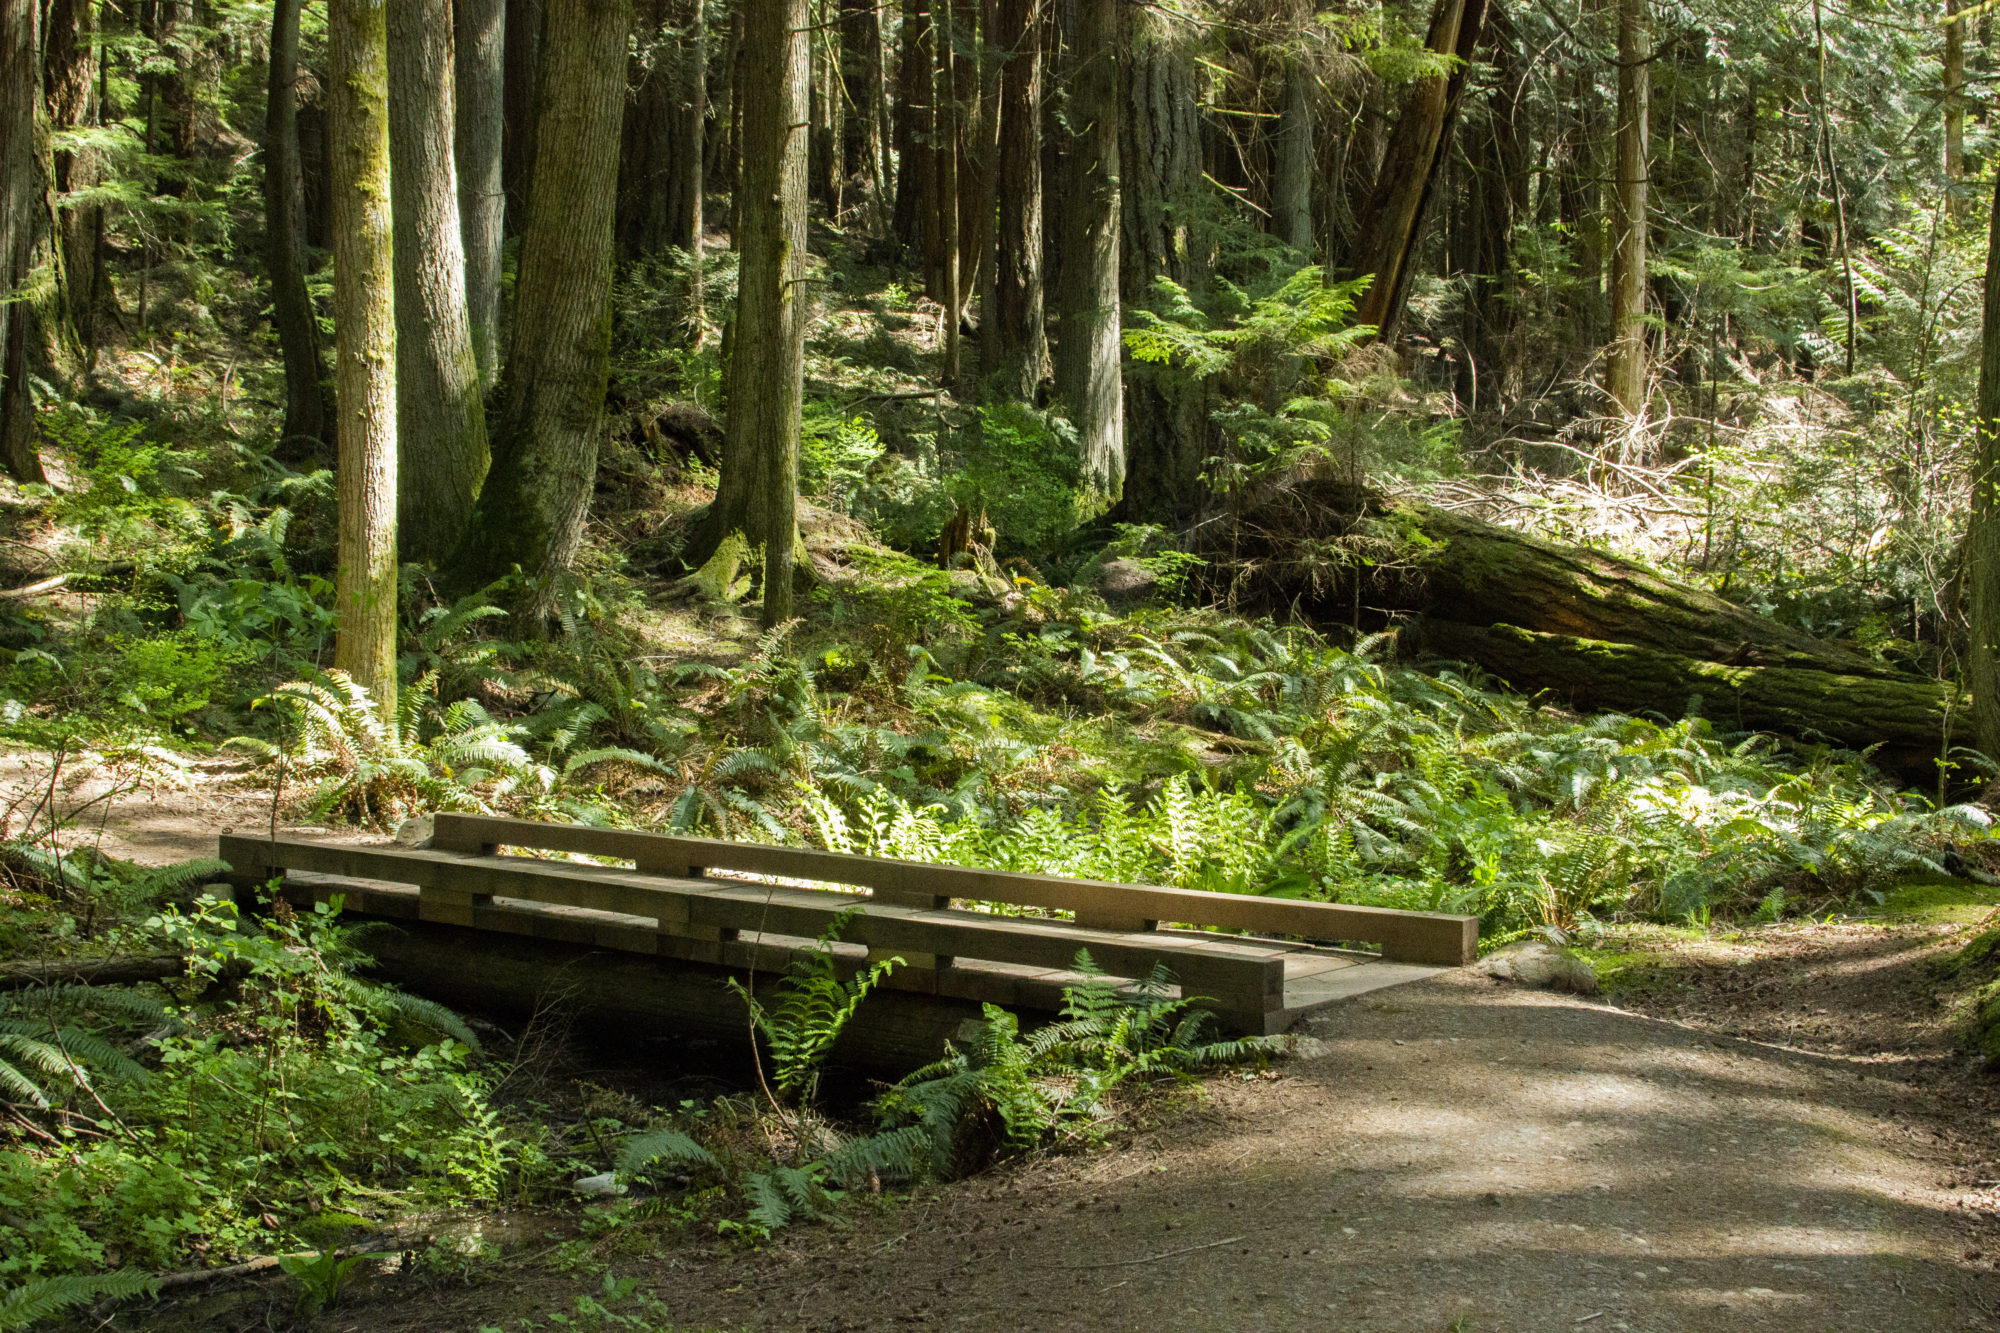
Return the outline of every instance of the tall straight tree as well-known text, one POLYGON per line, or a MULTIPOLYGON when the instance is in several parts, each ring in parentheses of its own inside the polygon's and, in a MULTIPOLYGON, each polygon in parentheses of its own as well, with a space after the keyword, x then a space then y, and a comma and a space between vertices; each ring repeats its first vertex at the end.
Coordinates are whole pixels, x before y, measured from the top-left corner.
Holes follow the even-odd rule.
POLYGON ((327 440, 326 372, 317 319, 306 288, 302 226, 302 176, 298 132, 298 52, 301 0, 274 0, 270 46, 264 152, 264 201, 268 274, 272 285, 273 321, 284 365, 286 402, 282 439, 287 446, 314 449, 327 440))
POLYGON ((500 303, 506 204, 503 167, 505 103, 505 39, 507 0, 452 0, 454 47, 454 151, 464 258, 467 318, 483 387, 490 388, 500 372, 500 303))
MULTIPOLYGON (((81 355, 84 366, 94 365, 100 314, 106 300, 102 204, 76 199, 104 181, 104 154, 87 146, 58 147, 50 154, 51 192, 60 202, 54 221, 64 336, 81 355)), ((96 43, 98 20, 95 0, 50 0, 46 8, 42 61, 50 134, 71 134, 102 123, 97 84, 100 64, 96 43)))
POLYGON ((927 290, 931 285, 929 266, 932 251, 928 240, 937 227, 937 183, 934 152, 935 114, 934 92, 936 44, 930 0, 902 0, 898 78, 899 93, 893 119, 894 146, 898 163, 892 231, 905 251, 920 247, 925 257, 927 290))
POLYGON ((739 90, 743 106, 738 306, 729 367, 729 406, 720 484, 703 529, 718 548, 735 537, 764 550, 763 622, 769 627, 791 618, 796 541, 796 497, 807 295, 805 284, 807 143, 810 59, 806 0, 744 0, 745 29, 739 90))
POLYGON ((1647 374, 1645 305, 1647 274, 1648 191, 1650 170, 1650 22, 1646 0, 1619 0, 1618 99, 1614 187, 1612 191, 1612 267, 1610 289, 1611 341, 1607 351, 1603 387, 1621 415, 1629 419, 1641 416, 1645 407, 1647 374))
POLYGON ((1990 219, 1976 407, 1976 453, 1973 472, 1971 512, 1965 540, 1965 574, 1968 603, 1969 679, 1977 747, 1989 756, 2000 756, 2000 180, 1996 180, 1994 203, 1990 219))
POLYGON ((1066 119, 1070 135, 1064 160, 1064 235, 1056 366, 1056 391, 1071 415, 1087 475, 1111 498, 1122 494, 1125 476, 1122 386, 1120 368, 1120 37, 1119 0, 1079 0, 1073 34, 1066 119))
POLYGON ((43 474, 34 446, 33 406, 28 376, 32 307, 24 297, 45 213, 45 182, 36 139, 37 102, 41 92, 39 62, 39 7, 36 0, 0 0, 0 461, 17 481, 41 481, 43 474))
POLYGON ((329 0, 328 43, 335 306, 339 427, 335 666, 369 691, 384 718, 393 718, 396 704, 397 544, 397 371, 391 203, 387 0, 329 0))
POLYGON ((464 575, 483 580, 519 567, 530 580, 515 608, 525 630, 544 633, 583 537, 597 464, 599 431, 609 374, 609 301, 613 259, 617 161, 625 85, 626 49, 632 14, 630 0, 544 0, 548 19, 535 127, 534 172, 519 262, 512 340, 502 385, 502 412, 489 473, 457 564, 464 575))
POLYGON ((394 0, 389 12, 390 117, 397 340, 400 535, 405 555, 438 562, 456 550, 490 460, 482 388, 467 307, 467 285, 455 165, 453 46, 449 0, 394 0))

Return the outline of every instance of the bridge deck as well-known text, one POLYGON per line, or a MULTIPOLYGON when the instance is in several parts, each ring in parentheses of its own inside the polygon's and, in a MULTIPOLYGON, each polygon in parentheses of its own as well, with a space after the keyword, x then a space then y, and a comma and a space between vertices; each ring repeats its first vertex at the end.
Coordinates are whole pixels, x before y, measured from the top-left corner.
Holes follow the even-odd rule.
POLYGON ((699 968, 776 974, 845 911, 850 914, 834 952, 854 966, 888 955, 904 959, 885 984, 902 992, 1034 1010, 1057 1008, 1080 949, 1112 977, 1139 978, 1161 963, 1232 1030, 1279 1032, 1307 1011, 1374 989, 1430 975, 1467 952, 1477 923, 1468 918, 1049 879, 705 840, 440 815, 436 847, 422 850, 341 846, 302 840, 225 837, 219 851, 246 888, 282 875, 288 897, 323 900, 339 893, 355 913, 656 957, 699 968), (634 867, 499 854, 504 846, 631 860, 634 867), (1292 939, 1159 926, 1146 912, 1167 912, 1187 926, 1223 925, 1292 939), (1401 959, 1337 946, 1332 942, 1386 938, 1401 959))

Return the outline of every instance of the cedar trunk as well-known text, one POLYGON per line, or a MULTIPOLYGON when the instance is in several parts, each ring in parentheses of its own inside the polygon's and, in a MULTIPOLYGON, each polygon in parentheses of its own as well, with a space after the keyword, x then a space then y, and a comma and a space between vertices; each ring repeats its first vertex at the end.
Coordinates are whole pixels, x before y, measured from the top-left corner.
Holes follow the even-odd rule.
POLYGON ((535 173, 522 242, 513 336, 501 392, 503 405, 492 466, 458 562, 463 573, 481 581, 517 567, 529 577, 516 608, 528 632, 545 632, 582 541, 596 470, 600 425, 609 373, 609 302, 614 246, 615 185, 631 7, 627 0, 547 0, 548 23, 536 124, 535 173))
POLYGON ((386 0, 329 0, 328 44, 337 364, 336 395, 340 405, 335 665, 369 691, 384 719, 393 719, 396 705, 397 545, 397 361, 392 243, 386 0))
POLYGON ((504 183, 505 47, 507 0, 452 0, 455 56, 454 151, 465 274, 467 320, 482 387, 490 388, 499 375, 501 295, 506 204, 504 183))
POLYGON ((1070 139, 1064 162, 1064 254, 1056 365, 1056 389, 1077 431, 1085 473, 1100 490, 1114 499, 1121 495, 1125 479, 1122 387, 1120 373, 1120 29, 1118 0, 1080 0, 1073 34, 1067 112, 1070 139))
POLYGON ((840 0, 841 79, 846 103, 842 127, 842 168, 845 178, 845 200, 866 233, 878 234, 883 226, 882 207, 888 176, 884 161, 885 142, 884 63, 880 10, 874 0, 840 0))
POLYGON ((397 336, 399 522, 403 551, 411 558, 433 563, 448 558, 461 539, 490 460, 482 392, 467 306, 467 288, 455 166, 452 27, 447 0, 395 0, 390 9, 390 115, 397 336))

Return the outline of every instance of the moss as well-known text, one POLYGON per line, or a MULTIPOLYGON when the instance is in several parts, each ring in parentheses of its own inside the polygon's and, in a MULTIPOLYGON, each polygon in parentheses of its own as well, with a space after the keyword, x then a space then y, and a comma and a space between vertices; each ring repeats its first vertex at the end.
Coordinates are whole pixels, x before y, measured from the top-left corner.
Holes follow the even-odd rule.
POLYGON ((1946 877, 1931 876, 1905 881, 1889 893, 1875 916, 1899 922, 1932 922, 1940 924, 1974 924, 2000 905, 2000 890, 1946 877))
POLYGON ((1675 965, 1667 955, 1652 950, 1598 949, 1577 946, 1572 952, 1587 963, 1596 975, 1602 992, 1608 995, 1653 992, 1672 984, 1675 965))

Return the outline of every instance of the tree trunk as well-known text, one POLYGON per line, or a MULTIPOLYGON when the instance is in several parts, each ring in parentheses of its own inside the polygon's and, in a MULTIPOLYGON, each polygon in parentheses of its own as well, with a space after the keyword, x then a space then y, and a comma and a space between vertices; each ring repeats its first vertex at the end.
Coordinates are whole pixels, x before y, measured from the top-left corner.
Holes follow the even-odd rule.
POLYGON ((841 77, 846 100, 842 153, 846 200, 866 234, 879 234, 884 222, 881 213, 888 175, 884 163, 884 69, 880 9, 874 0, 840 0, 841 77))
POLYGON ((546 0, 548 22, 535 131, 535 175, 522 242, 512 342, 502 384, 502 416, 491 468, 457 564, 470 579, 485 580, 519 566, 530 581, 516 605, 524 630, 544 633, 582 541, 596 470, 600 423, 609 374, 609 300, 614 248, 615 186, 631 6, 627 0, 546 0))
POLYGON ((671 129, 679 81, 681 34, 675 30, 666 0, 640 0, 635 11, 636 32, 627 83, 630 90, 623 118, 619 164, 616 232, 620 254, 628 258, 659 253, 668 245, 670 186, 677 144, 671 129))
MULTIPOLYGON (((1123 194, 1120 276, 1123 303, 1130 309, 1153 304, 1155 282, 1165 277, 1199 298, 1207 289, 1208 249, 1191 220, 1201 217, 1206 190, 1200 113, 1199 50, 1191 27, 1156 9, 1134 6, 1125 12, 1127 71, 1120 153, 1123 194)), ((1121 514, 1134 521, 1170 523, 1193 517, 1207 498, 1200 480, 1203 461, 1212 453, 1208 389, 1202 379, 1171 368, 1134 363, 1127 370, 1124 388, 1124 440, 1128 471, 1121 514)))
POLYGON ((390 113, 397 336, 399 527, 404 555, 433 564, 448 558, 460 541, 490 460, 482 390, 467 308, 467 287, 454 158, 453 51, 449 0, 394 0, 390 12, 390 113))
POLYGON ((1483 134, 1467 149, 1472 172, 1466 210, 1471 241, 1468 258, 1473 284, 1466 309, 1469 328, 1466 340, 1474 371, 1474 394, 1467 408, 1477 415, 1502 413, 1522 392, 1524 350, 1521 338, 1521 305, 1513 260, 1513 233, 1528 209, 1529 162, 1523 112, 1528 82, 1517 31, 1503 9, 1496 5, 1489 10, 1494 87, 1486 107, 1483 134))
POLYGON ((1041 65, 1042 43, 1041 0, 998 0, 996 40, 988 46, 1000 61, 999 151, 996 194, 998 232, 993 307, 982 314, 981 337, 986 373, 1001 396, 1031 403, 1049 370, 1042 263, 1043 241, 1041 65))
POLYGON ((498 377, 501 362, 500 337, 501 299, 506 203, 503 161, 506 74, 505 51, 507 0, 452 0, 455 74, 454 147, 465 276, 467 318, 482 388, 490 388, 498 377))
POLYGON ((16 480, 40 482, 44 477, 34 445, 33 403, 28 376, 33 308, 24 295, 46 214, 45 183, 35 124, 41 89, 37 0, 0 0, 0 462, 16 480))
POLYGON ((796 490, 803 387, 804 334, 810 294, 805 286, 807 142, 802 127, 808 107, 810 65, 805 0, 745 0, 743 155, 741 159, 744 205, 739 236, 739 296, 729 364, 729 405, 720 486, 703 526, 712 550, 726 550, 734 543, 764 549, 763 622, 768 628, 791 618, 796 536, 796 490))
POLYGON ((929 0, 903 0, 899 76, 900 95, 895 109, 894 132, 898 160, 897 189, 892 229, 905 252, 914 249, 924 256, 926 290, 931 290, 932 237, 937 227, 937 185, 934 154, 935 124, 935 41, 929 0))
POLYGON ((519 234, 525 225, 535 155, 545 7, 548 0, 508 0, 504 14, 503 67, 503 183, 506 196, 505 225, 508 234, 519 234))
POLYGON ((936 261, 940 272, 938 298, 943 308, 941 348, 943 381, 948 385, 957 386, 960 365, 960 322, 963 308, 961 235, 960 162, 964 107, 959 97, 958 74, 959 16, 955 0, 936 0, 939 31, 937 46, 938 53, 936 138, 937 214, 938 219, 936 261))
MULTIPOLYGON (((667 179, 667 245, 685 251, 698 260, 704 221, 704 170, 707 58, 706 28, 702 0, 682 0, 676 11, 679 44, 674 63, 675 95, 669 124, 671 137, 670 168, 667 179)), ((699 307, 698 293, 693 304, 699 307)))
POLYGON ((1056 390, 1076 427, 1085 475, 1113 500, 1122 494, 1125 478, 1120 343, 1120 17, 1118 0, 1080 0, 1071 45, 1067 121, 1070 138, 1064 162, 1064 254, 1056 364, 1056 390))
POLYGON ((1303 56, 1294 57, 1285 73, 1284 98, 1276 125, 1276 149, 1273 167, 1273 232, 1288 246, 1310 260, 1314 250, 1312 221, 1311 184, 1316 164, 1313 117, 1313 96, 1318 80, 1303 56))
POLYGON ((337 366, 336 400, 340 407, 335 665, 368 690, 384 719, 393 718, 396 704, 397 550, 397 363, 392 236, 388 86, 388 37, 385 0, 329 0, 328 43, 337 366))
POLYGON ((273 322, 284 364, 286 403, 280 448, 314 454, 329 438, 326 401, 327 377, 317 319, 306 287, 303 238, 301 234, 302 185, 297 118, 298 51, 301 0, 274 0, 270 48, 265 135, 264 202, 268 269, 272 288, 273 322))
POLYGON ((1604 388, 1617 409, 1627 420, 1644 416, 1647 375, 1645 304, 1647 268, 1649 158, 1650 40, 1647 0, 1620 0, 1619 21, 1618 121, 1616 129, 1616 162, 1612 212, 1611 341, 1607 349, 1604 388))
POLYGON ((808 19, 812 34, 810 87, 809 196, 819 204, 829 221, 837 221, 844 209, 842 158, 844 107, 840 91, 838 53, 835 47, 836 23, 825 14, 831 0, 814 0, 813 8, 819 11, 808 19))
MULTIPOLYGON (((96 88, 98 59, 92 47, 98 24, 92 0, 51 0, 46 13, 43 60, 43 77, 51 132, 72 131, 102 123, 96 88)), ((105 297, 101 205, 74 206, 65 201, 55 210, 55 248, 60 260, 57 271, 64 342, 74 348, 83 370, 96 363, 98 316, 105 297)), ((50 155, 51 191, 58 202, 101 183, 104 165, 97 150, 80 148, 55 151, 50 155)))
MULTIPOLYGON (((1965 19, 1945 24, 1942 64, 1943 159, 1946 176, 1951 183, 1962 181, 1965 173, 1964 144, 1965 102, 1963 94, 1965 67, 1964 36, 1965 19)), ((1948 18, 1958 13, 1960 6, 1959 0, 1945 0, 1945 12, 1948 18)))
POLYGON ((1421 79, 1412 85, 1389 141, 1368 208, 1361 222, 1356 275, 1369 275, 1372 280, 1357 312, 1357 323, 1374 326, 1384 341, 1394 337, 1422 245, 1424 220, 1435 185, 1450 155, 1451 132, 1483 25, 1486 0, 1438 0, 1425 44, 1430 51, 1456 58, 1450 73, 1421 79))
POLYGON ((1972 709, 1978 748, 1990 757, 2000 757, 2000 180, 1997 184, 1989 228, 1976 411, 1977 450, 1973 469, 1971 510, 1964 550, 1969 646, 1967 678, 1973 698, 1972 709))

